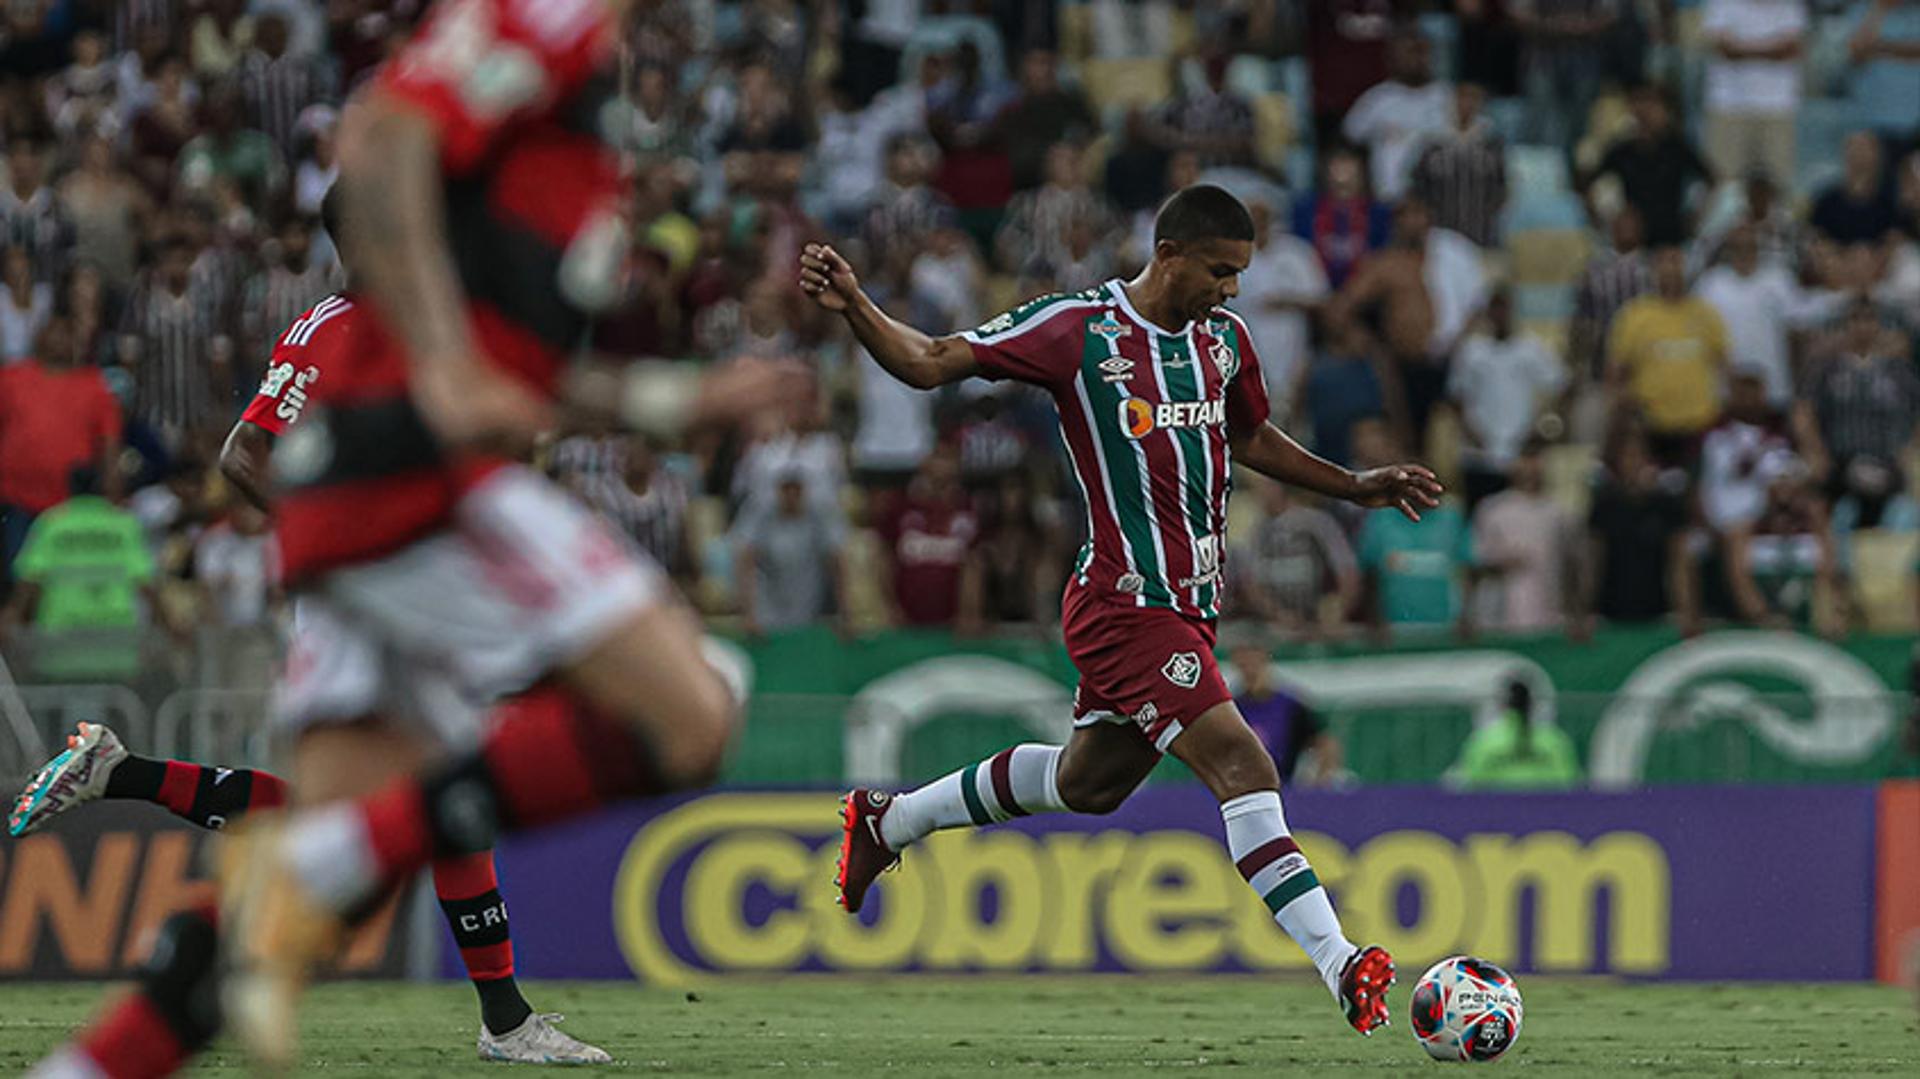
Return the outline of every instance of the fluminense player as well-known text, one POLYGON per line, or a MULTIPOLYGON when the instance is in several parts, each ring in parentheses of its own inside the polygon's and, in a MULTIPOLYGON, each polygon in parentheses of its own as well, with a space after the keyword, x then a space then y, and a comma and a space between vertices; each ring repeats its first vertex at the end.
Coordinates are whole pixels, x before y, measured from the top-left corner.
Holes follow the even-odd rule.
POLYGON ((1354 1028, 1366 1034, 1386 1023, 1393 959, 1379 946, 1357 947, 1346 938, 1331 903, 1288 830, 1273 762, 1230 698, 1213 658, 1231 470, 1236 463, 1281 481, 1370 507, 1392 507, 1414 519, 1443 492, 1430 470, 1410 464, 1354 473, 1312 455, 1272 424, 1256 348, 1242 319, 1226 308, 1251 257, 1254 228, 1245 206, 1220 187, 1199 184, 1174 194, 1158 212, 1152 260, 1137 278, 1027 302, 968 332, 936 339, 888 316, 862 290, 851 265, 828 245, 808 245, 801 258, 801 285, 822 307, 840 314, 883 369, 912 387, 928 389, 976 376, 1029 382, 1051 392, 1089 515, 1088 535, 1064 590, 1062 618, 1065 642, 1078 671, 1073 736, 1066 746, 1019 744, 907 794, 857 788, 846 797, 838 884, 845 909, 857 913, 873 880, 915 842, 937 829, 986 825, 1044 811, 1107 813, 1119 806, 1168 752, 1187 764, 1219 800, 1231 857, 1285 931, 1306 951, 1354 1028))
MULTIPOLYGON (((36 773, 19 797, 7 823, 14 837, 36 832, 65 812, 95 799, 142 801, 155 804, 202 828, 220 829, 253 811, 280 807, 288 801, 288 782, 269 771, 143 757, 130 753, 110 727, 83 721, 62 752, 36 773)), ((439 859, 432 866, 436 894, 482 1007, 477 1049, 483 1059, 525 1063, 590 1064, 611 1062, 607 1053, 557 1030, 551 1015, 535 1012, 516 983, 507 908, 499 888, 491 850, 439 859)), ((287 327, 276 343, 262 383, 227 438, 218 463, 223 474, 258 510, 271 510, 269 458, 274 444, 302 415, 308 396, 356 340, 362 311, 349 289, 325 298, 287 327)), ((196 1017, 158 1000, 152 988, 172 980, 192 980, 192 966, 210 964, 212 956, 182 942, 213 939, 209 911, 189 909, 166 928, 171 946, 159 950, 140 975, 140 985, 76 1038, 64 1055, 89 1061, 110 1079, 121 1079, 120 1061, 134 1054, 155 1065, 195 1048, 213 1035, 218 1011, 196 1017), (159 1051, 140 1032, 150 1024, 170 1027, 178 1052, 159 1051)), ((325 800, 353 790, 361 765, 348 775, 305 775, 307 800, 325 800)), ((298 737, 337 738, 320 727, 360 722, 360 717, 307 713, 307 728, 283 732, 298 737)), ((338 237, 337 197, 331 192, 322 206, 325 228, 338 237)), ((409 758, 433 755, 440 747, 424 744, 407 747, 409 758)), ((349 764, 344 756, 328 756, 328 766, 349 764)))

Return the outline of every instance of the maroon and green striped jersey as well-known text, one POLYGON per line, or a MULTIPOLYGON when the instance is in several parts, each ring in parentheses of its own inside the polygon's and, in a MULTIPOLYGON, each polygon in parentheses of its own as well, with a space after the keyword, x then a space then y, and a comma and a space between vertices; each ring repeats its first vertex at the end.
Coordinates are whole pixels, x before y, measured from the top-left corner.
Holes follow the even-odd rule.
POLYGON ((1118 279, 1082 293, 1041 296, 962 334, 986 378, 1020 380, 1049 389, 1059 410, 1061 429, 1088 507, 1088 539, 1072 569, 1077 582, 1119 601, 1210 619, 1219 615, 1231 465, 1229 435, 1249 432, 1268 418, 1269 404, 1252 339, 1242 319, 1223 308, 1176 331, 1157 327, 1134 311, 1118 279))

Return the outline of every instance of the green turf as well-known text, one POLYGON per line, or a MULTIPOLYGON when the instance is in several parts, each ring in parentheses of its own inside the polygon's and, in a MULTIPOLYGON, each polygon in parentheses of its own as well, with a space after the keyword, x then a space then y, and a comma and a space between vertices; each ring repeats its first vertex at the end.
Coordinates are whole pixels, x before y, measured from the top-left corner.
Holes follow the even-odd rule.
MULTIPOLYGON (((1321 988, 1303 980, 1034 977, 1021 979, 729 982, 691 994, 601 983, 545 983, 528 989, 537 1007, 568 1013, 568 1029, 609 1049, 622 1071, 685 1074, 777 1074, 971 1076, 984 1073, 1166 1075, 1197 1067, 1250 1075, 1311 1074, 1326 1070, 1396 1073, 1432 1067, 1401 1024, 1367 1040, 1347 1031, 1321 988)), ((1920 1074, 1920 1030, 1910 994, 1874 986, 1633 985, 1591 980, 1528 979, 1522 982, 1529 1010, 1520 1043, 1498 1067, 1537 1075, 1596 1075, 1619 1071, 1675 1076, 1920 1074)), ((501 1075, 473 1058, 476 1007, 465 987, 364 984, 331 985, 315 991, 306 1017, 303 1075, 399 1076, 501 1075)), ((17 1074, 91 1012, 102 992, 92 986, 0 987, 0 1073, 17 1074)), ((194 1075, 245 1075, 237 1053, 223 1045, 194 1075)), ((1404 984, 1393 1003, 1404 1009, 1404 984)))

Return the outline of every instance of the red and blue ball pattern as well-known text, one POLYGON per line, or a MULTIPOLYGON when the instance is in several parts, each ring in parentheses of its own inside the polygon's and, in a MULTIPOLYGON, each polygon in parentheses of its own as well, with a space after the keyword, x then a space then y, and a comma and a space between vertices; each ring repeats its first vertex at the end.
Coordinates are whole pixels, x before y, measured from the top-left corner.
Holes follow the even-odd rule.
POLYGON ((1415 984, 1409 1010, 1414 1035, 1424 1050, 1439 1061, 1490 1062, 1504 1055, 1519 1038, 1524 1006, 1514 978, 1496 965, 1476 957, 1454 956, 1436 963, 1415 984))

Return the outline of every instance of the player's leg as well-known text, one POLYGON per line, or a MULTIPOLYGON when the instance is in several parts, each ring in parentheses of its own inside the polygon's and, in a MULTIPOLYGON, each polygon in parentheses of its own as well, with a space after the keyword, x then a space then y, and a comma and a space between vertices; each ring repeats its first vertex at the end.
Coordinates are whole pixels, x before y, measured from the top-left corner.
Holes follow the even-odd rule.
POLYGON ((843 836, 838 878, 841 906, 857 914, 875 877, 897 861, 901 850, 939 829, 982 826, 1042 812, 1110 813, 1119 806, 1156 766, 1161 756, 1137 726, 1096 720, 1078 725, 1066 746, 1025 743, 1007 749, 898 796, 863 788, 848 793, 843 808, 843 836))
POLYGON ((176 1073, 217 1034, 220 1027, 214 913, 210 908, 197 908, 171 915, 159 928, 152 951, 132 990, 114 1001, 102 1015, 28 1074, 33 1079, 156 1079, 176 1073))
POLYGON ((9 832, 16 837, 34 832, 67 810, 94 799, 143 801, 156 804, 203 828, 219 828, 244 813, 283 805, 287 799, 286 783, 271 773, 255 769, 208 766, 186 761, 149 758, 130 753, 111 729, 101 724, 81 722, 65 748, 38 771, 22 791, 8 817, 9 832))
POLYGON ((1219 800, 1230 852, 1241 874, 1269 907, 1281 928, 1304 949, 1356 1028, 1365 1034, 1387 1023, 1386 993, 1394 978, 1391 958, 1379 947, 1358 948, 1346 938, 1329 898, 1290 833, 1280 800, 1278 775, 1272 759, 1231 700, 1223 700, 1189 721, 1171 743, 1170 752, 1183 761, 1219 800))

